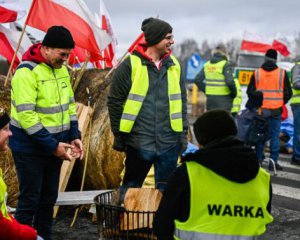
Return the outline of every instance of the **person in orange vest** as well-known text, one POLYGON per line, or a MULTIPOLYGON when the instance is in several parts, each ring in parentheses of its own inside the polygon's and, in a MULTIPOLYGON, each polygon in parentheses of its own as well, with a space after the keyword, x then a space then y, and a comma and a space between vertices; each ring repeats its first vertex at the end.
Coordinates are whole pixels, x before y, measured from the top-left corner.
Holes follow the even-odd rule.
MULTIPOLYGON (((273 49, 269 49, 265 55, 265 61, 259 69, 255 71, 251 78, 250 82, 247 89, 247 94, 249 98, 254 95, 257 90, 263 92, 263 102, 262 107, 263 115, 267 118, 269 126, 268 131, 270 142, 270 158, 275 161, 275 166, 277 170, 283 170, 283 168, 279 165, 278 161, 280 145, 279 140, 280 129, 281 121, 281 117, 283 109, 283 105, 287 103, 292 96, 292 90, 289 81, 288 77, 285 70, 281 69, 276 65, 277 57, 277 51, 273 49)), ((264 160, 264 143, 259 143, 256 147, 256 153, 259 160, 262 161, 264 160)), ((268 168, 272 171, 274 170, 273 164, 269 164, 268 168)))

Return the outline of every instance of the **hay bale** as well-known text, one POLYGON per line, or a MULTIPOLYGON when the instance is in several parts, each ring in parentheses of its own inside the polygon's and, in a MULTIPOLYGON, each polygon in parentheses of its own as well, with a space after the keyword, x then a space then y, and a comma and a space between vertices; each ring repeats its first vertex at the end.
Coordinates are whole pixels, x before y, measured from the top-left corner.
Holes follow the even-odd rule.
MULTIPOLYGON (((123 169, 123 160, 126 156, 112 149, 113 139, 113 135, 111 131, 107 105, 107 99, 111 77, 105 80, 104 77, 107 72, 106 70, 91 69, 86 70, 75 92, 75 100, 86 105, 87 105, 87 94, 86 89, 88 86, 93 99, 94 112, 92 118, 92 126, 90 144, 88 160, 86 180, 85 189, 109 189, 118 187, 121 181, 120 174, 123 169)), ((83 140, 85 147, 88 138, 88 132, 83 136, 83 140)))

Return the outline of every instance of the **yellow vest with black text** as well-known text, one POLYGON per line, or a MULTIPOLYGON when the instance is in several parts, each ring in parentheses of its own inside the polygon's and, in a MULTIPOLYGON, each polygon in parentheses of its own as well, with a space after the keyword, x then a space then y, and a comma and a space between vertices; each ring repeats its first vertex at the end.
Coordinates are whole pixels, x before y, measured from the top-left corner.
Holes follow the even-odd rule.
MULTIPOLYGON (((138 115, 148 91, 149 83, 149 79, 147 67, 146 65, 143 65, 140 58, 134 55, 130 55, 130 59, 132 68, 131 78, 132 82, 131 88, 124 107, 120 123, 120 132, 130 133, 134 125, 134 123, 138 115)), ((168 85, 169 106, 170 120, 172 130, 176 132, 183 132, 182 109, 182 103, 180 83, 180 66, 176 58, 172 55, 170 56, 174 63, 174 65, 169 67, 167 71, 168 85)))
POLYGON ((297 62, 295 66, 293 67, 292 71, 291 88, 292 86, 293 95, 291 99, 290 104, 300 104, 300 90, 298 90, 293 87, 293 83, 300 81, 300 62, 297 62))
POLYGON ((226 84, 225 79, 225 77, 223 73, 223 69, 225 65, 228 62, 225 60, 223 60, 216 63, 211 63, 209 60, 204 66, 204 71, 206 84, 205 85, 205 94, 208 95, 214 95, 225 96, 230 94, 230 90, 226 84))
POLYGON ((28 135, 32 135, 44 127, 52 134, 59 133, 70 129, 70 121, 77 121, 74 94, 70 82, 69 74, 67 69, 64 65, 59 69, 54 69, 43 63, 37 64, 33 62, 27 61, 21 63, 15 73, 12 80, 11 101, 11 125, 25 130, 28 135))
POLYGON ((176 239, 191 240, 228 240, 232 239, 239 240, 252 240, 256 236, 263 234, 265 232, 267 224, 273 221, 272 217, 268 212, 266 208, 270 198, 269 192, 270 190, 270 175, 264 170, 261 167, 255 179, 245 183, 239 183, 233 182, 217 174, 205 167, 195 162, 186 162, 190 185, 190 215, 186 222, 175 221, 175 231, 174 236, 176 239))
POLYGON ((233 113, 238 113, 240 111, 242 102, 242 93, 240 84, 238 79, 235 78, 234 80, 236 88, 237 94, 238 95, 234 98, 233 103, 233 105, 231 111, 233 113))

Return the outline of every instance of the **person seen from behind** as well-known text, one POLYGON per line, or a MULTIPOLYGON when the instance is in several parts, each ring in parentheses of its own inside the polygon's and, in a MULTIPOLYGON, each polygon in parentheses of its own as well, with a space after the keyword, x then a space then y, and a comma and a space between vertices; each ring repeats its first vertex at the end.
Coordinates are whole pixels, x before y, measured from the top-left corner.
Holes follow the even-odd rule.
POLYGON ((208 111, 214 109, 222 109, 230 112, 232 108, 233 104, 233 100, 237 95, 237 91, 233 76, 232 69, 228 61, 227 49, 224 44, 218 44, 212 52, 212 58, 205 64, 203 68, 200 72, 195 78, 195 83, 200 90, 204 92, 207 98, 206 103, 206 110, 208 111))
MULTIPOLYGON (((283 105, 287 103, 292 96, 292 91, 289 80, 288 76, 285 70, 279 68, 276 63, 277 61, 277 51, 273 49, 269 49, 265 55, 265 61, 259 69, 255 71, 250 80, 247 90, 248 97, 251 98, 257 91, 261 91, 263 94, 263 99, 262 110, 263 114, 267 119, 269 127, 270 147, 270 158, 275 162, 275 166, 276 170, 283 170, 282 166, 278 162, 280 146, 279 138, 281 121, 282 109, 283 105)), ((258 155, 259 160, 263 161, 264 152, 264 148, 265 142, 256 145, 256 151, 258 155)), ((274 170, 274 168, 270 161, 268 166, 269 170, 274 170)))
POLYGON ((237 130, 234 120, 226 110, 210 110, 199 117, 194 124, 194 133, 199 145, 200 149, 194 153, 186 155, 182 160, 183 162, 170 177, 154 220, 154 231, 158 238, 163 240, 174 239, 253 239, 266 231, 266 225, 273 221, 271 214, 271 205, 272 193, 269 173, 260 167, 258 160, 253 150, 236 138, 237 130))

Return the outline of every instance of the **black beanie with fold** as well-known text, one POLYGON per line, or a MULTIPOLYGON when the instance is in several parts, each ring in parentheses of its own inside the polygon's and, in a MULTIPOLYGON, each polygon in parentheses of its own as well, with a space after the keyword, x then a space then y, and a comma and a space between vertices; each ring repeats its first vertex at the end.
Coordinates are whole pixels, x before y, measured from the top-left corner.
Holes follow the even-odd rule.
POLYGON ((217 139, 221 139, 230 136, 236 136, 237 132, 236 125, 231 115, 227 111, 219 109, 207 111, 197 119, 193 126, 194 128, 194 134, 199 144, 203 146, 217 139))
POLYGON ((162 40, 164 39, 164 38, 168 33, 172 33, 172 28, 170 24, 164 21, 157 18, 147 18, 142 22, 142 26, 141 29, 144 33, 147 46, 152 46, 158 43, 162 40))
POLYGON ((45 46, 54 48, 73 49, 75 45, 75 43, 71 34, 69 30, 66 28, 62 26, 53 26, 48 29, 46 34, 42 42, 42 45, 45 46))
POLYGON ((265 58, 267 60, 276 61, 277 59, 277 55, 278 55, 276 50, 272 49, 270 49, 266 51, 265 58))

